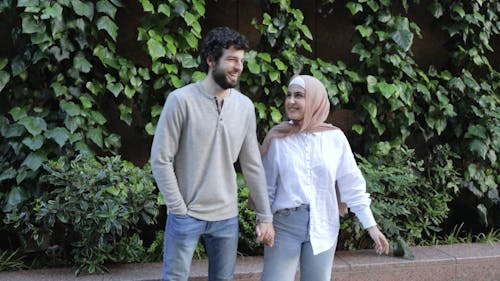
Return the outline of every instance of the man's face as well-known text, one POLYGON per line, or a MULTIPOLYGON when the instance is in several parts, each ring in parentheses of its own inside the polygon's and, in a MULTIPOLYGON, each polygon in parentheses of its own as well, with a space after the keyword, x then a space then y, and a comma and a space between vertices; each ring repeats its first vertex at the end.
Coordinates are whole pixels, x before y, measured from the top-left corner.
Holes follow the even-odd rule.
POLYGON ((238 50, 233 47, 231 47, 223 50, 223 53, 219 60, 216 62, 212 70, 212 76, 214 80, 220 87, 224 89, 233 88, 237 85, 238 81, 243 69, 244 58, 245 50, 238 50))

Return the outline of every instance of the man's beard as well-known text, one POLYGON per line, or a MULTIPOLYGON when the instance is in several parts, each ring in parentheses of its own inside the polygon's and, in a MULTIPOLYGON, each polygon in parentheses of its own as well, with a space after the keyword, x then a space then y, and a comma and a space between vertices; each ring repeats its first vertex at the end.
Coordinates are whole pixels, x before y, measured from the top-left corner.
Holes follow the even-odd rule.
POLYGON ((225 73, 216 65, 212 73, 213 78, 216 83, 223 89, 233 88, 235 87, 237 82, 235 83, 231 83, 231 82, 227 80, 225 73))

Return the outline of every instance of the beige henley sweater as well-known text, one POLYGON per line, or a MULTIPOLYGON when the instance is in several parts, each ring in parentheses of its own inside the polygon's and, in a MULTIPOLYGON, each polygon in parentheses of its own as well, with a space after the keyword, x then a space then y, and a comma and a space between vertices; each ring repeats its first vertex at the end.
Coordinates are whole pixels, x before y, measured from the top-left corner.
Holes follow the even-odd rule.
POLYGON ((151 150, 151 167, 158 187, 163 195, 168 209, 174 214, 187 215, 203 220, 212 221, 227 219, 238 215, 236 173, 233 165, 238 159, 246 182, 256 206, 257 219, 264 222, 273 222, 268 199, 265 176, 260 156, 258 142, 256 136, 256 122, 254 106, 250 99, 233 88, 225 99, 222 109, 218 112, 215 97, 204 90, 200 81, 178 89, 169 94, 158 122, 151 150))

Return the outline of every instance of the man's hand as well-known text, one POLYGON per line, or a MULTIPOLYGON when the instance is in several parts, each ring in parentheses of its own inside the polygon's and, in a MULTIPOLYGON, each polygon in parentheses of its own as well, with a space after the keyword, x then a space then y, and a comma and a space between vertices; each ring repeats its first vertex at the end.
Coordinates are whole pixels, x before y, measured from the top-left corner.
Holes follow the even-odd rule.
POLYGON ((275 234, 273 224, 270 222, 258 222, 256 227, 257 241, 257 242, 261 242, 265 245, 271 247, 274 245, 274 238, 275 234))
POLYGON ((389 244, 386 238, 378 228, 376 225, 367 229, 370 235, 370 236, 375 243, 375 247, 376 253, 380 255, 384 253, 387 255, 389 252, 389 244))

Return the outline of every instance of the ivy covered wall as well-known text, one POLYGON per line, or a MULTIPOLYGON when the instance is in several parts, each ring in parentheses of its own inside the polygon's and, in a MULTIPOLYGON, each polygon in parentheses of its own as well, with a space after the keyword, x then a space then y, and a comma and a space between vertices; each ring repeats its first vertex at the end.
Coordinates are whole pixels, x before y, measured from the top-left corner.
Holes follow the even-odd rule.
MULTIPOLYGON (((500 4, 493 0, 412 0, 391 1, 387 0, 245 1, 222 0, 218 1, 188 0, 174 1, 134 0, 52 0, 0 0, 0 173, 1 231, 44 242, 35 233, 48 229, 39 213, 42 199, 55 189, 52 184, 38 179, 51 174, 48 164, 51 160, 71 162, 81 155, 119 156, 140 166, 147 165, 149 149, 156 122, 167 94, 174 89, 205 77, 199 69, 198 47, 203 36, 211 27, 227 25, 247 35, 253 49, 247 53, 245 70, 239 88, 252 99, 256 107, 260 139, 273 124, 283 120, 284 87, 293 73, 313 74, 326 85, 334 112, 329 120, 345 129, 356 152, 372 163, 386 163, 396 151, 406 151, 407 146, 416 149, 415 169, 454 199, 449 205, 469 213, 468 229, 498 229, 500 201, 498 194, 499 168, 497 157, 500 144, 499 100, 500 70, 500 4), (435 147, 448 146, 449 153, 436 153, 435 147)), ((441 226, 445 216, 440 216, 432 225, 441 226)))

